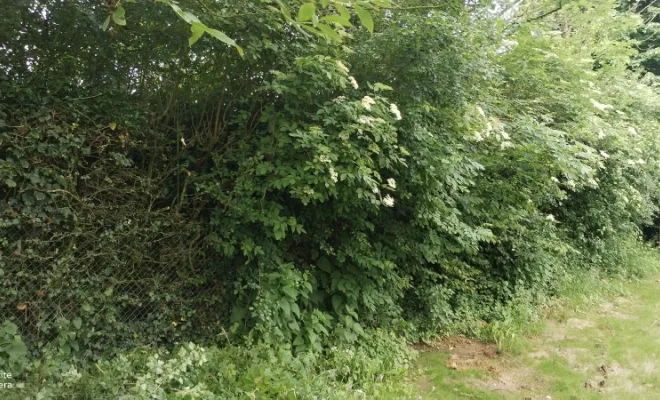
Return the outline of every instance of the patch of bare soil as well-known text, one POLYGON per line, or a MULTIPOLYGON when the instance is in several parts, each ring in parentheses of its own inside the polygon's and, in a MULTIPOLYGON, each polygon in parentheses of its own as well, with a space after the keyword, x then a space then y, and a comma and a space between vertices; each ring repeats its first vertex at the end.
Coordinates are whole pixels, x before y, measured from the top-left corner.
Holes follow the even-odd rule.
POLYGON ((642 363, 639 367, 645 374, 651 374, 656 372, 657 370, 657 365, 652 361, 647 360, 642 363))
MULTIPOLYGON (((546 383, 534 376, 533 369, 529 367, 513 366, 503 357, 495 346, 461 336, 453 336, 437 342, 431 346, 427 346, 427 351, 434 349, 439 350, 449 351, 450 355, 446 362, 448 368, 457 370, 474 369, 488 372, 487 376, 470 381, 474 386, 483 390, 514 392, 539 389, 547 385, 546 383)), ((540 358, 548 355, 539 354, 540 358)))
POLYGON ((519 367, 515 368, 501 368, 497 376, 487 379, 476 379, 472 381, 475 386, 483 390, 510 392, 537 392, 548 386, 548 383, 543 380, 539 377, 535 376, 531 367, 519 367))
POLYGON ((557 347, 553 347, 552 351, 566 360, 569 366, 573 369, 579 368, 582 365, 578 362, 578 358, 583 354, 586 353, 586 349, 580 348, 557 347))
POLYGON ((585 388, 595 390, 601 393, 622 393, 620 392, 633 393, 640 392, 643 388, 636 384, 635 384, 631 378, 633 374, 633 370, 621 366, 618 362, 615 361, 610 364, 603 364, 598 367, 595 375, 584 384, 585 388))
POLYGON ((604 315, 608 317, 612 317, 618 319, 625 319, 623 320, 631 319, 635 319, 636 317, 632 315, 621 312, 617 310, 618 305, 615 299, 615 302, 605 302, 601 304, 600 311, 599 313, 604 315))
POLYGON ((466 338, 463 336, 453 336, 442 340, 437 344, 450 352, 450 356, 447 362, 447 367, 458 370, 473 369, 490 369, 494 367, 490 361, 496 358, 499 353, 498 349, 494 345, 485 344, 476 340, 466 338))
POLYGON ((588 328, 592 328, 596 326, 596 325, 593 321, 577 319, 578 318, 571 318, 566 321, 568 326, 577 329, 582 330, 588 328))
POLYGON ((562 341, 568 338, 566 326, 554 321, 548 321, 546 331, 539 337, 534 340, 538 343, 556 342, 562 341))

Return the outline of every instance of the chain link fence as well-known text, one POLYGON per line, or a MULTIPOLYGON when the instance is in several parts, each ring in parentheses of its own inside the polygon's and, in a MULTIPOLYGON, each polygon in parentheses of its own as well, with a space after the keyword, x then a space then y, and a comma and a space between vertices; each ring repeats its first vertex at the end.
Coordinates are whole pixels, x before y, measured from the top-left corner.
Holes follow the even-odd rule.
POLYGON ((229 314, 226 298, 231 277, 220 273, 198 227, 168 216, 147 219, 137 214, 131 217, 123 216, 112 223, 89 221, 68 229, 54 229, 48 224, 27 228, 9 224, 0 229, 0 321, 10 321, 17 325, 31 357, 39 357, 47 349, 70 353, 80 359, 86 359, 139 345, 165 345, 192 339, 198 342, 213 338, 229 314))

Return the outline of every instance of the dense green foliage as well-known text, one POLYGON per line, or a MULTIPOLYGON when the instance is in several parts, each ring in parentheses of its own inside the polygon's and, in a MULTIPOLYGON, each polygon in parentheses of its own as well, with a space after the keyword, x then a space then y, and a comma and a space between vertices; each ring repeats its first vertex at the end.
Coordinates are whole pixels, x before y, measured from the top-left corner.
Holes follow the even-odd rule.
MULTIPOLYGON (((501 317, 504 303, 554 294, 561 278, 592 267, 615 274, 626 257, 625 239, 638 236, 638 227, 651 221, 658 205, 660 97, 645 63, 638 63, 637 36, 644 21, 613 0, 595 2, 574 0, 538 19, 555 2, 529 1, 512 11, 517 22, 498 19, 487 5, 456 1, 361 2, 243 1, 231 5, 208 0, 164 1, 19 0, 4 4, 0 12, 0 258, 2 316, 17 325, 31 359, 94 359, 143 345, 171 347, 178 343, 229 344, 209 358, 259 359, 290 366, 267 379, 236 383, 250 363, 231 366, 200 391, 222 386, 268 398, 287 391, 288 374, 314 364, 317 372, 349 361, 333 359, 332 345, 358 352, 383 368, 378 374, 357 356, 356 376, 323 378, 366 385, 380 375, 399 375, 408 357, 395 336, 413 341, 452 331, 470 332, 501 317), (256 343, 253 353, 235 346, 256 343), (360 344, 378 339, 378 349, 360 344)), ((138 352, 110 367, 133 377, 149 374, 138 352)), ((29 367, 22 347, 15 361, 36 375, 57 370, 50 361, 29 367)), ((118 394, 96 386, 93 397, 118 394)), ((298 388, 304 397, 320 388, 298 388)))

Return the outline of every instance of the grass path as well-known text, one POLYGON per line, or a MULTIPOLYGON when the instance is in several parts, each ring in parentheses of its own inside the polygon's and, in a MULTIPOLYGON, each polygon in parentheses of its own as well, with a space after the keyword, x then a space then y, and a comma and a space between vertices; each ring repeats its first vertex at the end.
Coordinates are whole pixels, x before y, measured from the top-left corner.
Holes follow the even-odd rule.
POLYGON ((542 331, 537 337, 523 340, 515 354, 509 353, 500 354, 495 347, 459 337, 446 339, 435 348, 423 348, 418 362, 423 371, 415 381, 416 391, 424 399, 650 399, 660 399, 660 279, 654 278, 638 282, 625 284, 622 295, 603 300, 587 306, 573 308, 569 305, 550 313, 542 331))

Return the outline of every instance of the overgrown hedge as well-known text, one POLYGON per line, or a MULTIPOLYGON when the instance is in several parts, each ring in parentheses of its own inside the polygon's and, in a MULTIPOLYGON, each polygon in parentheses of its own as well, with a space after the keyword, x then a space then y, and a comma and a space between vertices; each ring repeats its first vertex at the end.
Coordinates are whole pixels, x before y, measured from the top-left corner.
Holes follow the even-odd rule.
MULTIPOLYGON (((274 346, 291 345, 293 353, 319 352, 335 343, 350 346, 365 340, 373 329, 386 329, 414 341, 453 329, 462 321, 491 321, 501 306, 523 292, 552 293, 559 277, 589 266, 613 272, 625 256, 617 244, 650 221, 657 209, 659 105, 657 89, 641 83, 626 61, 636 53, 630 35, 640 23, 632 14, 611 15, 615 2, 571 2, 558 13, 539 22, 502 27, 485 7, 466 7, 463 1, 411 2, 409 7, 370 11, 376 27, 373 35, 357 25, 370 26, 364 14, 351 17, 355 27, 337 28, 344 40, 308 33, 257 0, 229 6, 181 0, 180 6, 239 41, 245 55, 206 35, 191 47, 186 40, 190 26, 165 7, 143 2, 122 4, 126 17, 116 17, 118 4, 99 7, 97 1, 7 3, 0 12, 0 237, 0 316, 16 324, 32 358, 48 352, 90 358, 144 344, 169 346, 182 341, 239 343, 247 336, 274 346), (101 23, 109 15, 116 15, 106 31, 101 23)), ((341 11, 318 6, 318 15, 341 11)), ((303 3, 291 0, 294 11, 303 3)))

